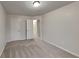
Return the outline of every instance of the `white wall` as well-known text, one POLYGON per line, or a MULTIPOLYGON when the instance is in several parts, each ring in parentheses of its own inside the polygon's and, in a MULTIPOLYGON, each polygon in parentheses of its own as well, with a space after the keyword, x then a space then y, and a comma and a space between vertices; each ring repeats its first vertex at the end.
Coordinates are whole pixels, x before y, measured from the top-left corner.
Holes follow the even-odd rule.
POLYGON ((61 48, 72 53, 73 54, 79 56, 79 2, 75 2, 73 3, 58 9, 54 11, 52 11, 44 15, 43 14, 42 24, 41 22, 42 26, 42 36, 43 34, 42 39, 44 40, 61 48))
POLYGON ((0 3, 0 55, 1 55, 6 44, 6 13, 2 5, 0 3))
POLYGON ((8 19, 9 23, 8 25, 9 25, 8 33, 9 31, 8 36, 8 42, 18 40, 22 40, 26 39, 26 29, 27 25, 26 27, 27 24, 25 23, 26 21, 26 17, 25 16, 15 15, 8 15, 8 19))

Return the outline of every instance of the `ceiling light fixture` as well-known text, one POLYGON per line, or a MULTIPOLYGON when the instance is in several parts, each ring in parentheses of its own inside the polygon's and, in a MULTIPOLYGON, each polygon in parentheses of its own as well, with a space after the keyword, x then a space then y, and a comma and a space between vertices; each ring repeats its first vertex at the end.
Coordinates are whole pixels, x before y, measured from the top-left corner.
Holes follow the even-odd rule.
POLYGON ((40 2, 38 1, 34 1, 33 4, 34 7, 36 7, 40 6, 40 2))

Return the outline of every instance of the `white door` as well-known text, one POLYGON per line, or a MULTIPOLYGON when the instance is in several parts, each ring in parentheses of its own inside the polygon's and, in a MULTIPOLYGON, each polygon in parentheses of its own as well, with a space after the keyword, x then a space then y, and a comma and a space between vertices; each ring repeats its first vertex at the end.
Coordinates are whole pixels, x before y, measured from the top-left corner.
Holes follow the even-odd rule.
POLYGON ((23 17, 19 17, 13 16, 15 17, 11 17, 10 21, 11 21, 10 27, 11 31, 10 30, 11 34, 11 38, 10 36, 11 39, 9 41, 22 40, 26 39, 25 30, 25 18, 23 17))
POLYGON ((33 39, 33 20, 29 20, 28 18, 27 23, 27 39, 33 39))

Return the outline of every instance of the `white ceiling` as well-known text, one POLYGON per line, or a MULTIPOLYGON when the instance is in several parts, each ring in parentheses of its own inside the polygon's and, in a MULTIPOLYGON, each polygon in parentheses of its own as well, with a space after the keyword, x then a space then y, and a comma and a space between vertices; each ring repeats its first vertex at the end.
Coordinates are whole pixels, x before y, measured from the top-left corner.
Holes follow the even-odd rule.
POLYGON ((21 15, 32 16, 37 16, 42 15, 50 11, 52 11, 56 9, 64 6, 68 4, 72 3, 72 1, 40 1, 40 6, 36 8, 32 6, 34 5, 32 3, 34 2, 30 1, 3 1, 1 2, 5 9, 6 9, 7 13, 11 14, 15 14, 19 15, 17 14, 21 15))

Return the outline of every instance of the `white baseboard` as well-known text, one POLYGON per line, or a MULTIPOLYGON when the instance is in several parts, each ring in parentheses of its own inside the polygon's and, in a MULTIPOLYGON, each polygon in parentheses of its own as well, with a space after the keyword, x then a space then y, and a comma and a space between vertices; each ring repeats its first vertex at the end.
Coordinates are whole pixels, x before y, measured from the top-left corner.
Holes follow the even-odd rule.
POLYGON ((5 47, 4 45, 0 54, 0 56, 1 56, 5 48, 6 44, 5 43, 5 47))
POLYGON ((66 49, 64 49, 64 48, 52 43, 45 40, 42 40, 48 43, 57 47, 73 55, 79 57, 79 55, 66 49))

